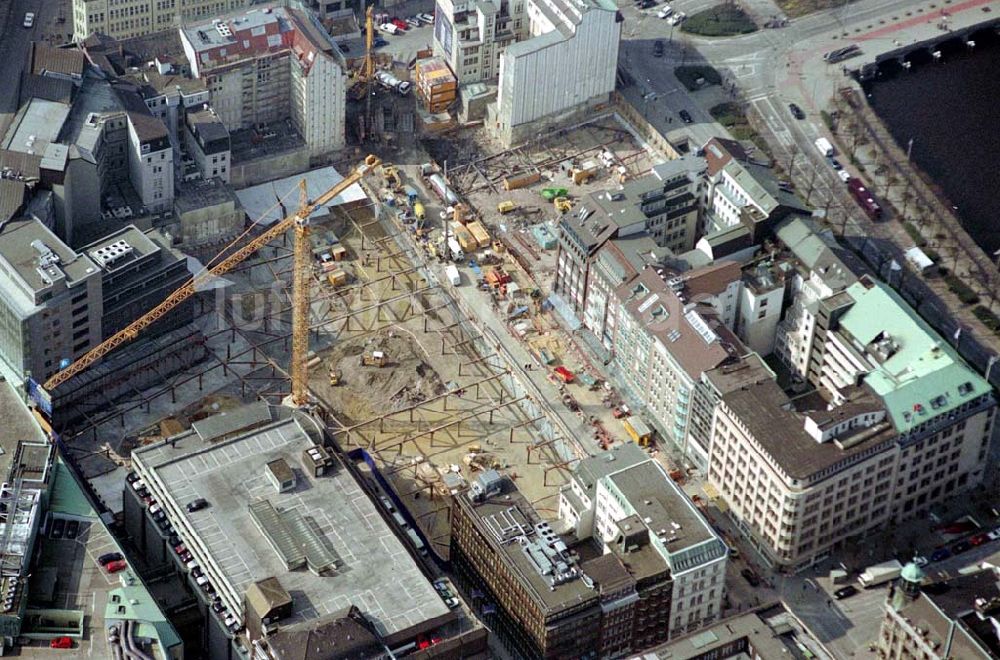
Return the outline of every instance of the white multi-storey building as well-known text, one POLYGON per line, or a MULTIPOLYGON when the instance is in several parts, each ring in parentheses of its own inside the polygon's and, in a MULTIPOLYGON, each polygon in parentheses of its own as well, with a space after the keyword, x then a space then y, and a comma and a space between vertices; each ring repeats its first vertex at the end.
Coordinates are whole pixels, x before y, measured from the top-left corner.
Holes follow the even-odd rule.
POLYGON ((185 26, 180 33, 182 45, 194 76, 204 80, 208 88, 212 107, 227 129, 256 128, 266 133, 264 124, 289 118, 308 146, 312 156, 318 157, 343 147, 345 138, 346 63, 339 49, 311 18, 298 10, 275 7, 249 11, 226 18, 185 26))
POLYGON ((528 36, 528 22, 526 10, 526 0, 488 0, 484 2, 474 2, 467 0, 437 0, 435 9, 434 46, 435 55, 445 59, 461 84, 492 80, 498 76, 501 54, 507 46, 528 36))
POLYGON ((74 40, 78 42, 93 34, 98 33, 117 38, 131 38, 177 27, 183 22, 195 20, 211 15, 235 10, 252 4, 247 0, 72 0, 74 40))
POLYGON ((709 481, 723 496, 737 525, 774 564, 793 570, 806 567, 852 539, 924 512, 941 500, 981 484, 997 406, 990 385, 977 374, 890 289, 866 277, 819 303, 815 318, 808 375, 817 392, 792 400, 770 379, 724 395, 716 415, 710 453, 709 481))
POLYGON ((129 178, 146 208, 154 213, 171 209, 174 197, 174 178, 173 151, 166 127, 159 118, 137 112, 129 112, 127 115, 129 148, 128 152, 129 178))
POLYGON ((577 539, 591 538, 606 554, 623 534, 646 533, 651 546, 670 568, 672 584, 669 636, 673 637, 709 624, 720 615, 724 590, 725 572, 728 553, 727 547, 699 512, 690 499, 669 477, 662 466, 635 444, 628 443, 581 461, 575 469, 569 483, 560 490, 559 515, 577 539))

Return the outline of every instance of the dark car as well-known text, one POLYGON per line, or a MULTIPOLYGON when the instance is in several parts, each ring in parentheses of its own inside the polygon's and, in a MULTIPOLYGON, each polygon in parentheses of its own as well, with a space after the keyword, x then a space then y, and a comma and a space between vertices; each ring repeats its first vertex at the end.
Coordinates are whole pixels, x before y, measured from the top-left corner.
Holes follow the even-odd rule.
POLYGON ((158 522, 166 519, 166 514, 161 510, 156 511, 152 515, 153 520, 158 522))
POLYGON ((80 522, 76 520, 70 520, 67 525, 66 530, 66 538, 73 539, 77 537, 79 533, 80 529, 80 522))
POLYGON ((387 45, 389 43, 385 39, 379 36, 375 36, 373 39, 373 48, 377 48, 382 47, 387 45))
POLYGON ((203 498, 198 498, 186 504, 187 511, 191 513, 202 510, 208 506, 208 501, 203 498))
POLYGON ((59 539, 63 537, 64 532, 66 524, 66 519, 57 519, 53 521, 50 532, 50 537, 54 539, 59 539))
POLYGON ((338 42, 338 47, 342 53, 346 53, 350 52, 350 49, 348 45, 342 42, 338 42))
POLYGON ((854 595, 858 592, 857 588, 852 585, 848 585, 837 590, 833 594, 835 599, 839 600, 847 598, 854 595))
POLYGON ((803 110, 795 103, 790 103, 788 107, 790 112, 794 118, 798 120, 802 120, 805 118, 805 114, 803 110))
POLYGON ((123 559, 123 555, 118 552, 112 552, 110 553, 106 553, 98 557, 98 562, 101 566, 105 566, 113 561, 119 561, 123 559))
POLYGON ((219 601, 215 601, 212 605, 212 610, 217 613, 221 613, 226 609, 224 605, 219 601))
POLYGON ((834 158, 830 158, 829 161, 834 170, 838 170, 838 171, 843 169, 841 164, 838 160, 834 158))
POLYGON ((134 472, 129 472, 126 477, 126 480, 128 484, 132 484, 133 483, 139 479, 138 475, 134 472))
POLYGON ((951 556, 951 552, 946 548, 939 548, 932 553, 930 557, 930 561, 935 562, 941 561, 946 559, 951 556))
POLYGON ((664 53, 665 47, 663 40, 655 40, 653 50, 653 55, 656 57, 662 57, 664 53))
POLYGON ((636 3, 639 9, 648 9, 657 5, 656 0, 641 0, 636 3))
POLYGON ((741 576, 753 587, 757 587, 762 583, 759 577, 754 571, 749 568, 744 568, 741 572, 741 576))
POLYGON ((968 550, 972 547, 971 543, 967 541, 961 541, 951 546, 951 552, 955 555, 960 554, 968 550))
POLYGON ((683 122, 689 124, 693 123, 693 118, 687 110, 682 109, 678 113, 683 122))

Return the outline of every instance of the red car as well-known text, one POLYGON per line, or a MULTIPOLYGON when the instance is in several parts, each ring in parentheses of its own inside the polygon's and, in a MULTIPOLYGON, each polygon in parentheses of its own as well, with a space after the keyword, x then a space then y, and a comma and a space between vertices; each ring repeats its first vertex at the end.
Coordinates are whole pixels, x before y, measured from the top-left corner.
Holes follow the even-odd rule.
POLYGON ((122 560, 117 560, 111 562, 106 565, 106 569, 108 573, 115 573, 125 569, 127 565, 126 561, 122 560))
POLYGON ((968 540, 971 546, 978 546, 988 542, 990 540, 988 534, 984 533, 980 533, 973 536, 968 540))
POLYGON ((966 521, 961 521, 940 526, 939 531, 945 534, 953 535, 962 534, 974 531, 976 527, 972 522, 966 521))
POLYGON ((391 19, 391 23, 396 26, 399 30, 404 31, 408 30, 410 27, 406 22, 398 18, 391 19))
POLYGON ((64 636, 55 638, 50 641, 50 648, 55 649, 71 649, 73 646, 73 640, 69 637, 64 636))

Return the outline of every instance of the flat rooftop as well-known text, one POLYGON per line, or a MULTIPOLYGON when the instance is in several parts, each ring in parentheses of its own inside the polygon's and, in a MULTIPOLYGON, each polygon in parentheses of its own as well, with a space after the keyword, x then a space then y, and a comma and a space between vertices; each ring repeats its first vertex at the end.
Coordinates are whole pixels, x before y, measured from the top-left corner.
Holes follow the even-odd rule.
MULTIPOLYGON (((314 199, 345 178, 333 166, 327 166, 237 191, 236 196, 251 220, 265 226, 275 223, 283 217, 281 208, 276 202, 275 196, 282 200, 287 211, 291 212, 298 206, 300 181, 305 180, 308 197, 314 199)), ((329 213, 328 208, 344 204, 359 202, 368 198, 359 183, 355 183, 324 205, 314 210, 310 218, 324 217, 329 213)))
POLYGON ((765 379, 723 395, 723 401, 746 426, 765 452, 793 479, 808 479, 821 471, 855 455, 869 452, 872 448, 894 439, 897 435, 890 424, 883 424, 884 429, 842 449, 832 440, 825 442, 817 441, 805 431, 803 414, 789 409, 790 399, 773 379, 765 379))
POLYGON ((310 417, 294 414, 242 433, 204 436, 229 439, 203 440, 196 429, 136 451, 133 455, 140 468, 155 475, 161 495, 174 502, 165 509, 182 513, 184 522, 173 520, 178 530, 193 530, 228 584, 241 598, 252 583, 274 576, 293 597, 293 612, 287 623, 307 621, 338 611, 353 603, 368 616, 383 637, 451 612, 351 474, 338 462, 332 472, 320 477, 306 476, 302 469, 302 453, 315 445, 319 435, 310 417), (257 526, 250 507, 267 501, 280 516, 294 511, 301 515, 327 552, 336 558, 334 570, 319 576, 307 570, 290 570, 257 526), (280 494, 265 476, 265 464, 281 458, 294 468, 299 481, 293 489, 280 494), (209 508, 189 514, 184 505, 201 496, 209 502, 209 508))
POLYGON ((515 486, 506 478, 503 492, 474 504, 465 493, 457 496, 462 507, 466 509, 476 525, 489 540, 493 550, 505 560, 519 577, 519 582, 527 587, 534 600, 546 612, 558 612, 596 598, 598 594, 579 577, 554 585, 550 584, 549 578, 538 571, 524 549, 526 544, 509 541, 523 535, 530 542, 540 541, 535 526, 542 522, 537 512, 515 486), (495 536, 499 531, 509 542, 498 543, 495 536))
POLYGON ((48 144, 56 141, 60 131, 70 113, 70 106, 38 98, 34 98, 17 114, 4 139, 3 148, 26 153, 43 154, 48 144))
MULTIPOLYGON (((58 263, 49 266, 47 270, 53 270, 54 278, 58 278, 57 270, 66 278, 67 284, 71 284, 85 278, 96 271, 96 265, 88 258, 78 254, 68 247, 53 233, 37 220, 18 220, 7 223, 0 230, 0 260, 11 273, 16 273, 20 281, 19 286, 26 285, 32 293, 47 289, 50 285, 44 281, 40 272, 39 252, 33 245, 44 244, 58 259, 58 263)), ((27 308, 34 307, 34 301, 18 297, 27 308)), ((12 297, 13 291, 8 286, 7 297, 12 297)), ((28 291, 24 291, 25 296, 30 295, 28 291)))

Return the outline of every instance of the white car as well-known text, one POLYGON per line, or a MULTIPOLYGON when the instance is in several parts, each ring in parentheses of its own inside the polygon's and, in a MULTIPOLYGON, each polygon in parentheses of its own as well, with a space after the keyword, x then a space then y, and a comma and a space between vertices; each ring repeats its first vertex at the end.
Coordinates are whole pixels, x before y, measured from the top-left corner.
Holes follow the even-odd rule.
POLYGON ((434 21, 434 16, 428 13, 422 13, 417 15, 417 18, 421 21, 427 24, 432 24, 434 21))
POLYGON ((990 540, 996 540, 1000 539, 1000 526, 987 534, 987 535, 990 540))
POLYGON ((672 15, 668 20, 668 24, 675 26, 679 25, 686 18, 686 14, 683 12, 677 12, 672 15))
POLYGON ((421 22, 415 17, 412 17, 405 19, 405 22, 413 28, 417 28, 421 26, 421 22))
POLYGON ((24 18, 23 25, 25 28, 29 28, 33 27, 35 19, 35 13, 31 12, 27 12, 24 18))
POLYGON ((842 181, 846 183, 850 181, 852 177, 851 177, 847 171, 842 169, 837 171, 838 176, 842 181))
POLYGON ((927 565, 929 561, 926 557, 922 556, 915 556, 912 561, 919 567, 923 567, 927 565))
POLYGON ((664 5, 657 13, 657 18, 664 19, 668 17, 673 13, 673 9, 668 5, 664 5))

